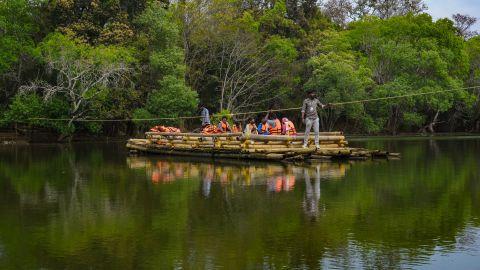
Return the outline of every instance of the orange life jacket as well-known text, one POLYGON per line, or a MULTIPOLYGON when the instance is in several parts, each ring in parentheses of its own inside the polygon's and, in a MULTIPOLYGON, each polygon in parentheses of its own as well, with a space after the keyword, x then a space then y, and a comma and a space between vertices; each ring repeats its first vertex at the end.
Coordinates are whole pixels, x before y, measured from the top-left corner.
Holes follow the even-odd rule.
POLYGON ((293 123, 294 122, 288 121, 284 123, 285 125, 285 135, 290 135, 292 136, 297 134, 296 131, 295 127, 293 123))
POLYGON ((240 128, 238 127, 236 126, 238 125, 233 125, 232 130, 233 133, 237 133, 242 132, 240 128))
POLYGON ((222 120, 220 123, 222 128, 221 132, 225 133, 231 130, 230 129, 228 122, 226 123, 225 124, 222 120))
POLYGON ((263 135, 264 134, 270 129, 270 128, 268 124, 269 123, 262 123, 261 131, 263 135))
POLYGON ((274 118, 275 123, 275 127, 270 127, 269 125, 269 131, 271 135, 281 135, 282 130, 282 126, 280 121, 277 117, 275 120, 274 118))
POLYGON ((221 133, 221 132, 216 126, 209 124, 210 125, 206 125, 202 130, 202 133, 205 134, 212 134, 221 133))
POLYGON ((175 127, 170 127, 159 125, 161 126, 156 126, 150 129, 150 131, 155 132, 166 132, 175 133, 179 133, 181 132, 180 129, 179 129, 175 127))

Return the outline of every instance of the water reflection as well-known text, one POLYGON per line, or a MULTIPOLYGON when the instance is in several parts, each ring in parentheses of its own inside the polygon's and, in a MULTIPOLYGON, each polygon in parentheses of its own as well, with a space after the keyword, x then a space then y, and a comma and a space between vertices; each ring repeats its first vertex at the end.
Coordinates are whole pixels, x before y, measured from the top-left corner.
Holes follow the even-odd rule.
POLYGON ((211 188, 212 182, 217 182, 224 186, 228 184, 236 186, 244 186, 261 185, 266 186, 267 191, 276 193, 283 192, 289 192, 294 189, 297 179, 305 178, 307 193, 307 197, 317 196, 319 199, 320 177, 327 179, 341 179, 345 174, 351 164, 349 163, 334 163, 326 162, 309 166, 301 166, 288 164, 233 161, 223 161, 219 160, 208 162, 191 159, 178 159, 155 157, 142 157, 127 157, 127 164, 129 168, 138 170, 143 169, 153 184, 169 183, 184 179, 201 179, 202 183, 202 190, 204 195, 208 196, 211 188), (314 181, 313 188, 310 181, 310 174, 314 175, 314 181))
POLYGON ((213 269, 217 268, 236 269, 401 268, 440 268, 460 262, 461 268, 473 269, 480 264, 480 166, 479 161, 480 141, 426 141, 368 142, 370 148, 387 148, 403 154, 402 160, 394 162, 328 163, 293 165, 292 164, 150 157, 126 157, 123 145, 99 145, 12 147, 0 147, 0 269, 87 269, 93 267, 107 269, 213 269))
POLYGON ((306 215, 314 219, 318 218, 319 208, 318 204, 320 199, 321 192, 320 194, 320 185, 321 173, 320 166, 318 165, 314 167, 314 176, 311 180, 310 174, 310 170, 306 168, 304 169, 305 189, 306 189, 304 198, 303 205, 306 215))

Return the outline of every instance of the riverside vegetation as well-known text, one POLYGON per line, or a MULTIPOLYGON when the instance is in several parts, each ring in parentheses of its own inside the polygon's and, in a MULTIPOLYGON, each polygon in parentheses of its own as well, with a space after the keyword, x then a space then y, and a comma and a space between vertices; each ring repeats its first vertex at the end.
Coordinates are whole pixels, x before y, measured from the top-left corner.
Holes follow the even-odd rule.
MULTIPOLYGON (((53 131, 68 136, 77 133, 116 135, 142 129, 156 123, 135 121, 115 122, 78 122, 85 119, 129 119, 188 116, 195 115, 200 102, 215 112, 234 113, 277 108, 298 107, 306 90, 317 90, 322 102, 337 102, 454 89, 458 91, 362 104, 353 104, 324 110, 321 115, 322 129, 371 134, 378 133, 457 131, 480 131, 479 89, 465 87, 480 85, 480 37, 470 30, 476 19, 467 15, 456 14, 452 19, 433 20, 422 0, 332 0, 320 2, 309 0, 246 1, 234 0, 192 0, 175 2, 144 0, 81 1, 77 0, 11 0, 0 2, 0 125, 8 129, 21 125, 53 131), (46 121, 32 118, 61 118, 67 121, 46 121)), ((177 119, 161 123, 194 127, 198 120, 181 121, 177 119)), ((299 112, 290 111, 285 115, 299 122, 299 112)))

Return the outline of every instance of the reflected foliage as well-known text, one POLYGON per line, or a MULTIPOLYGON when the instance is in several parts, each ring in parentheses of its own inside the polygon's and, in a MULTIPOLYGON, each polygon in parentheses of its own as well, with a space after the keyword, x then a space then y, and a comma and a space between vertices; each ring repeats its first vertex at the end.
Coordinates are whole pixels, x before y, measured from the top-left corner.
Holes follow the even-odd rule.
POLYGON ((480 140, 442 140, 374 141, 352 142, 357 145, 403 152, 402 160, 353 163, 324 163, 297 165, 267 163, 150 157, 126 157, 122 145, 108 144, 59 146, 0 147, 0 269, 26 268, 81 269, 94 265, 99 268, 117 269, 224 268, 229 269, 316 268, 403 268, 425 263, 440 250, 444 253, 454 255, 479 246, 477 232, 480 225, 480 184, 477 152, 480 148, 480 140))

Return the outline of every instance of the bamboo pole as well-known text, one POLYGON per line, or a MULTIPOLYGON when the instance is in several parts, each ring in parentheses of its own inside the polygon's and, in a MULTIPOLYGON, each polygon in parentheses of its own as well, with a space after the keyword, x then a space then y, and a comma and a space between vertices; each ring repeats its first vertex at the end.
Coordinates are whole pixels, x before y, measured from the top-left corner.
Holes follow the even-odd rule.
POLYGON ((320 144, 320 149, 325 148, 342 148, 343 146, 339 144, 320 144))
POLYGON ((221 133, 213 134, 193 133, 179 133, 161 132, 146 132, 145 135, 148 136, 180 136, 199 137, 237 137, 242 135, 244 133, 221 133))
MULTIPOLYGON (((330 132, 319 132, 319 135, 322 136, 332 136, 343 135, 343 132, 339 131, 334 131, 330 132)), ((306 134, 304 133, 297 133, 297 136, 302 136, 302 137, 306 134)), ((313 132, 311 132, 310 134, 311 136, 313 132)))
POLYGON ((152 135, 150 136, 146 136, 147 139, 151 139, 152 140, 156 139, 167 140, 174 140, 195 141, 236 141, 240 140, 240 136, 224 137, 217 136, 215 137, 207 137, 187 136, 172 136, 156 135, 152 135))
POLYGON ((238 153, 242 152, 242 149, 238 148, 237 149, 227 148, 219 148, 207 147, 209 148, 203 147, 179 146, 174 147, 158 146, 157 144, 157 147, 146 147, 149 149, 157 149, 166 150, 168 151, 175 150, 187 152, 199 152, 214 153, 221 152, 230 153, 228 152, 234 153, 238 153))
POLYGON ((245 149, 242 151, 249 153, 283 153, 302 154, 307 154, 312 153, 316 151, 316 149, 312 148, 302 148, 298 149, 280 148, 275 148, 271 149, 245 149))
POLYGON ((323 149, 319 148, 315 153, 317 155, 337 156, 350 155, 352 154, 352 150, 350 149, 341 148, 335 149, 323 149))
POLYGON ((239 150, 244 149, 239 145, 231 145, 219 146, 211 144, 212 145, 201 145, 177 144, 171 144, 169 145, 165 145, 165 147, 176 149, 189 149, 193 150, 197 149, 212 150, 210 151, 219 150, 235 150, 233 149, 239 150))
POLYGON ((210 141, 205 141, 185 140, 187 141, 179 140, 156 140, 157 144, 180 144, 199 145, 212 145, 216 144, 223 145, 240 145, 243 143, 240 141, 216 141, 218 142, 210 141))
POLYGON ((207 152, 209 153, 202 152, 182 151, 172 150, 157 148, 148 147, 137 145, 133 142, 127 142, 127 148, 145 152, 149 152, 153 153, 169 155, 192 156, 204 157, 221 158, 232 158, 236 159, 241 158, 255 159, 276 160, 281 160, 285 157, 283 154, 267 153, 269 154, 255 153, 229 153, 207 152))
MULTIPOLYGON (((251 134, 253 135, 245 136, 241 137, 241 140, 246 140, 248 139, 256 141, 268 141, 266 142, 273 141, 281 141, 285 142, 294 141, 303 141, 303 137, 290 136, 272 135, 266 135, 268 136, 262 135, 255 135, 251 134)), ((322 141, 338 141, 343 140, 346 138, 343 136, 319 136, 319 140, 322 141)))
POLYGON ((284 159, 284 155, 282 154, 245 154, 225 153, 217 153, 213 155, 215 156, 213 157, 224 158, 240 158, 257 159, 276 160, 280 160, 284 159))

